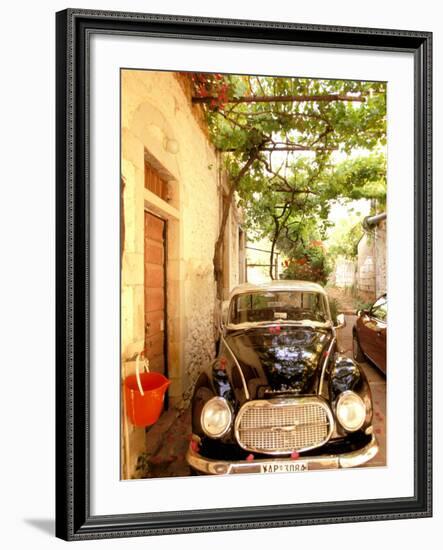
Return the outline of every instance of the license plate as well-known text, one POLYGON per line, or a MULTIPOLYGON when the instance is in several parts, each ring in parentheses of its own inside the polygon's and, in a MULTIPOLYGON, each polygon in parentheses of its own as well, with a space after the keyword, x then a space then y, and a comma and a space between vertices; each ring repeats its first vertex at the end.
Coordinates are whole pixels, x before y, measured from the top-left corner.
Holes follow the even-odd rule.
POLYGON ((266 463, 261 465, 261 473, 296 473, 308 471, 308 462, 298 461, 293 463, 280 463, 276 462, 270 463, 266 463))

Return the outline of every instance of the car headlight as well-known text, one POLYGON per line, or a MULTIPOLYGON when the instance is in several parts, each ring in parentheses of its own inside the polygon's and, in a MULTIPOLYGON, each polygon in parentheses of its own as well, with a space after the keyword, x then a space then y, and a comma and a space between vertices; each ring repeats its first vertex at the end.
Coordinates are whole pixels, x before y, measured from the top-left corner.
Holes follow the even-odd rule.
POLYGON ((366 407, 361 397, 352 391, 345 391, 339 396, 336 407, 336 415, 339 422, 346 431, 353 432, 361 428, 364 423, 366 415, 366 407))
POLYGON ((232 421, 232 412, 229 404, 223 397, 213 397, 205 403, 201 413, 201 426, 206 435, 213 438, 220 438, 227 432, 231 425, 232 421))

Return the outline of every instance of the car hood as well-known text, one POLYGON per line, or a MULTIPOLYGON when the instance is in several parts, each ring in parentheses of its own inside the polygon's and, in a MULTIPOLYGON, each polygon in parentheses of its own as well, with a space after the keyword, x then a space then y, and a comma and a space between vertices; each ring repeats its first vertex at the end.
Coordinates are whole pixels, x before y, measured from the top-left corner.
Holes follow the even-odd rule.
POLYGON ((227 335, 226 342, 232 352, 241 366, 251 397, 261 398, 266 394, 290 393, 303 394, 316 392, 318 380, 325 355, 332 338, 332 332, 327 329, 316 329, 309 327, 276 325, 247 330, 233 331, 227 335))

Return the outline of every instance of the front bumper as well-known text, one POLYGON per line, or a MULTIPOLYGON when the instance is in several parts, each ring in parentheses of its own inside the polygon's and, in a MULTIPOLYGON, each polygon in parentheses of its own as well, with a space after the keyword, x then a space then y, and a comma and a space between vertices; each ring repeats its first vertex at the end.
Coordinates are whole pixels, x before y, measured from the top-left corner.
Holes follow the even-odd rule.
POLYGON ((191 445, 188 449, 186 457, 188 464, 195 470, 203 474, 214 474, 218 475, 227 474, 252 473, 262 473, 262 464, 291 464, 304 463, 308 465, 308 470, 346 468, 359 466, 371 460, 378 452, 378 444, 374 435, 372 434, 370 441, 360 449, 338 454, 326 454, 315 456, 306 456, 295 459, 289 457, 271 458, 259 458, 252 461, 242 460, 221 460, 204 457, 191 445))

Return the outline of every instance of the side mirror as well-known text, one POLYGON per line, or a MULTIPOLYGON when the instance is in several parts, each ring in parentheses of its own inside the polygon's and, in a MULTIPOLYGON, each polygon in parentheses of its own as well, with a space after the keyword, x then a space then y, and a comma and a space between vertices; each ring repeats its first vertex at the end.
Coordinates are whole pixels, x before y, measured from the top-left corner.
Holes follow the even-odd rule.
POLYGON ((343 313, 341 313, 336 316, 336 322, 335 327, 336 329, 340 329, 346 326, 346 322, 345 317, 343 313))

